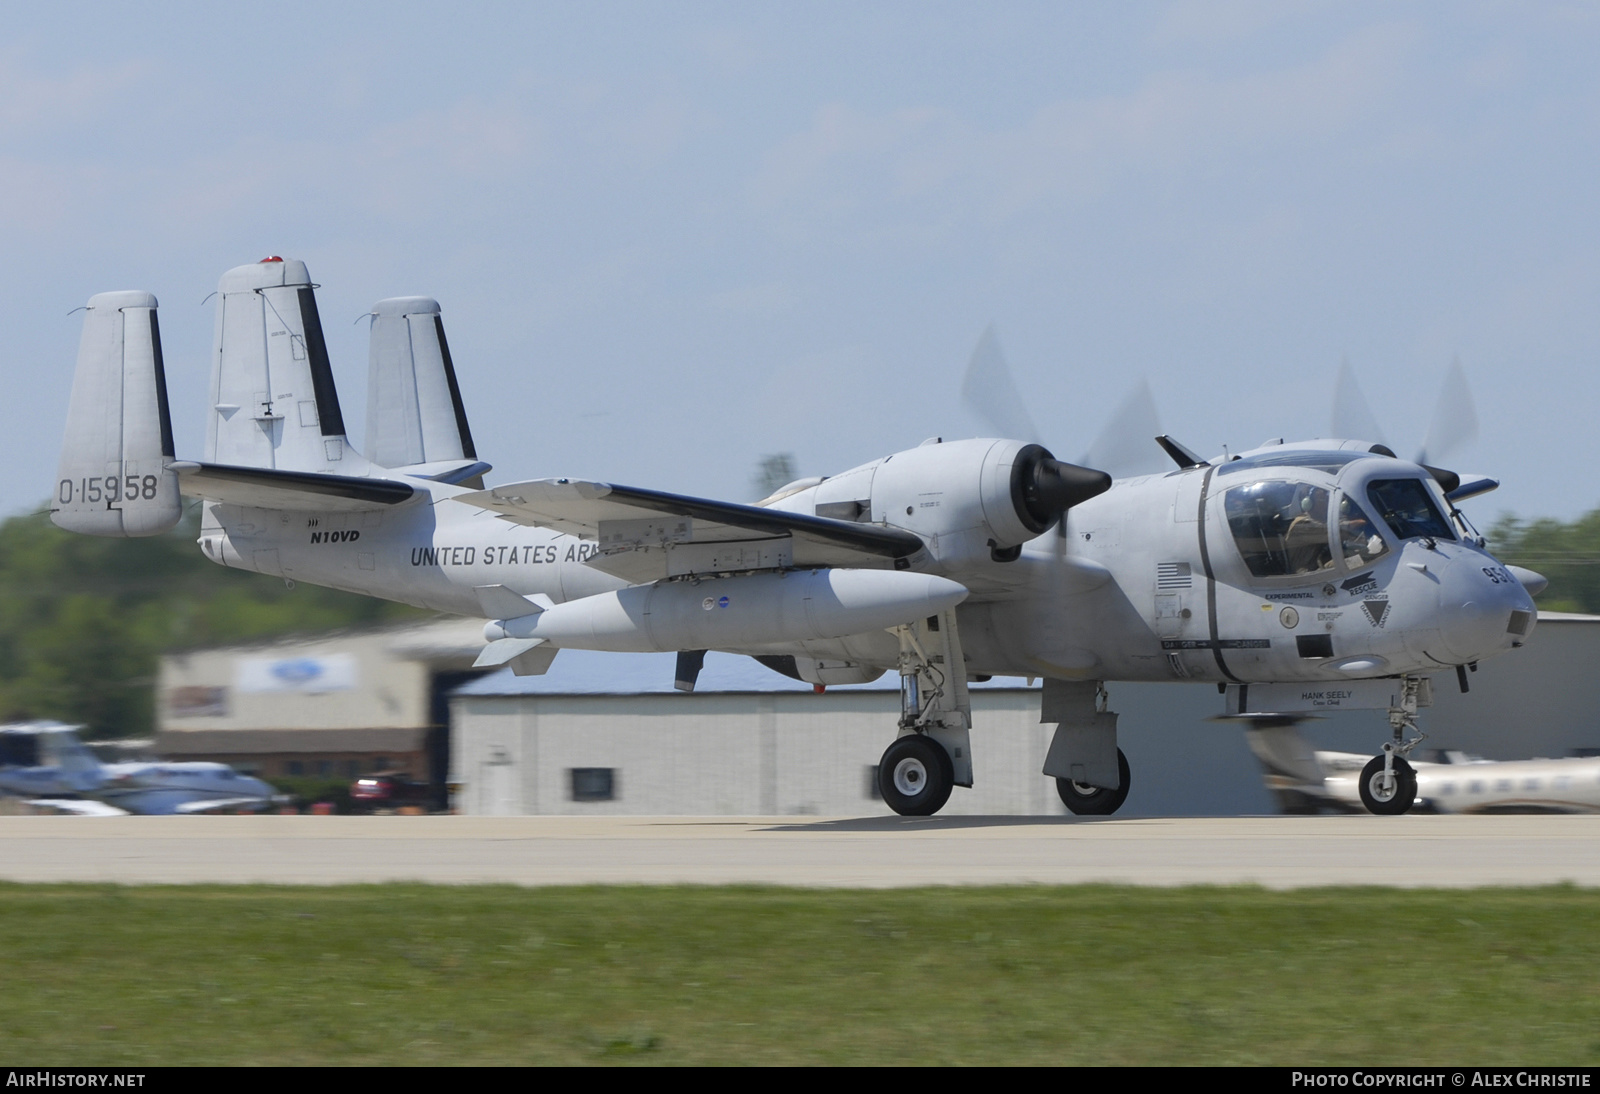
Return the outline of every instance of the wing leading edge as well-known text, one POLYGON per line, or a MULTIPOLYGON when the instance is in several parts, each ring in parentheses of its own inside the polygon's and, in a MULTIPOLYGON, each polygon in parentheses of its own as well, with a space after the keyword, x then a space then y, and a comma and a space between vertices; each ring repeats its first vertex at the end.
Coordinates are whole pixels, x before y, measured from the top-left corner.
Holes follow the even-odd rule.
POLYGON ((813 566, 906 567, 910 558, 925 549, 923 541, 913 533, 899 529, 604 483, 562 479, 544 479, 504 485, 456 496, 452 500, 492 511, 515 523, 548 528, 597 541, 600 551, 589 564, 635 583, 682 574, 813 566))

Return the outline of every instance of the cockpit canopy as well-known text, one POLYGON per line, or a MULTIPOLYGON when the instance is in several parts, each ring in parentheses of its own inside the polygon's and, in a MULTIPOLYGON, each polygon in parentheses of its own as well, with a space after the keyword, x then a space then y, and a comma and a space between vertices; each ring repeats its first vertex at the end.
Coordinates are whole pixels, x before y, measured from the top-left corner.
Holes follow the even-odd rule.
POLYGON ((1381 518, 1401 540, 1423 537, 1453 541, 1456 537, 1449 522, 1438 509, 1425 483, 1413 478, 1371 480, 1367 487, 1368 499, 1381 518))
MULTIPOLYGON (((1303 577, 1365 567, 1390 552, 1391 543, 1416 538, 1451 540, 1457 538, 1423 480, 1409 476, 1372 479, 1339 491, 1309 482, 1277 479, 1255 481, 1228 489, 1223 500, 1226 518, 1238 550, 1251 575, 1258 578, 1303 577), (1360 495, 1382 523, 1369 517, 1360 495), (1336 512, 1336 525, 1330 524, 1330 512, 1336 512)), ((1296 453, 1293 466, 1312 468, 1334 474, 1366 453, 1313 453, 1296 453), (1329 456, 1326 467, 1314 459, 1320 455, 1329 456)), ((1257 456, 1257 470, 1290 465, 1289 459, 1267 460, 1257 456)), ((1226 471, 1246 470, 1240 460, 1226 467, 1226 471)))
POLYGON ((1230 489, 1225 496, 1225 511, 1230 530, 1252 576, 1273 577, 1317 573, 1334 565, 1327 527, 1331 492, 1321 487, 1294 481, 1261 481, 1230 489))

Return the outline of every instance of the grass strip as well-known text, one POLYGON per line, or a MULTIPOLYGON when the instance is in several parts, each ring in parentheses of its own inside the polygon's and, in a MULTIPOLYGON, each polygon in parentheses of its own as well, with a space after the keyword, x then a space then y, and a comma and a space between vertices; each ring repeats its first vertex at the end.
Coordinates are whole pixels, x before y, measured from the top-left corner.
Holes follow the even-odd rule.
POLYGON ((1572 888, 1451 890, 1054 887, 956 888, 874 891, 672 887, 150 886, 0 885, 0 977, 10 1001, 0 1032, 0 1058, 13 1065, 264 1064, 1315 1064, 1595 1065, 1600 1057, 1600 893, 1572 888))

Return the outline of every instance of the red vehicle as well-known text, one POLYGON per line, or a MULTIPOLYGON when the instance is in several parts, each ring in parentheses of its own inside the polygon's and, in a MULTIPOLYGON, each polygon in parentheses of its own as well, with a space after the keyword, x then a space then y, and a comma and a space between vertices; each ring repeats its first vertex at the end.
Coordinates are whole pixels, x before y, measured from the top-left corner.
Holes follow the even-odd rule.
POLYGON ((352 808, 358 812, 371 812, 395 809, 406 806, 417 806, 428 810, 433 804, 434 795, 429 784, 412 780, 407 771, 376 772, 359 778, 351 785, 350 796, 352 808))

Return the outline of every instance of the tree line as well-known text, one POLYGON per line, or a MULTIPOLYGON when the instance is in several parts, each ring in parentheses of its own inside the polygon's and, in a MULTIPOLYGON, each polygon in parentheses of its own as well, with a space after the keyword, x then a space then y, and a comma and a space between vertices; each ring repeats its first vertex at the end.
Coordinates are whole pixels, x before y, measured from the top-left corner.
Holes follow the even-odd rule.
POLYGON ((137 539, 100 538, 66 533, 53 525, 45 508, 0 523, 0 722, 48 718, 85 726, 88 737, 143 737, 154 731, 155 687, 160 655, 173 650, 427 617, 415 609, 369 598, 228 569, 208 561, 198 549, 199 505, 191 504, 177 527, 169 534, 137 539))

